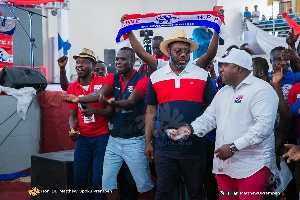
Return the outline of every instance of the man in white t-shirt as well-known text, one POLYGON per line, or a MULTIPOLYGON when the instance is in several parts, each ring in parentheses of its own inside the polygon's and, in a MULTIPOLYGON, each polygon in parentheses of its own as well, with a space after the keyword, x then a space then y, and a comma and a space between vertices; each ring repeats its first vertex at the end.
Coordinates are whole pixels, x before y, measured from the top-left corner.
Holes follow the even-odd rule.
POLYGON ((254 7, 255 10, 252 12, 252 23, 255 24, 259 24, 260 11, 257 10, 258 6, 256 4, 254 7))

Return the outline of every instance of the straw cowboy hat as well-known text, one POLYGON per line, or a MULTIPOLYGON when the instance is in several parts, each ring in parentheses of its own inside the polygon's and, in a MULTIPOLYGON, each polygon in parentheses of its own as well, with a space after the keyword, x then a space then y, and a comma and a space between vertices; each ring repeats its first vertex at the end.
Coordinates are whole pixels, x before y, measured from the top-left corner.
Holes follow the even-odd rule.
POLYGON ((80 55, 75 55, 72 57, 76 60, 78 57, 85 58, 90 58, 96 63, 97 63, 96 56, 95 58, 95 54, 92 50, 85 48, 84 47, 81 53, 78 54, 80 55))
POLYGON ((179 29, 172 35, 171 39, 163 41, 160 45, 160 49, 164 54, 168 54, 167 48, 168 50, 168 45, 173 42, 185 42, 190 44, 190 51, 192 52, 199 48, 199 45, 195 42, 187 38, 187 35, 184 30, 180 29, 179 29))

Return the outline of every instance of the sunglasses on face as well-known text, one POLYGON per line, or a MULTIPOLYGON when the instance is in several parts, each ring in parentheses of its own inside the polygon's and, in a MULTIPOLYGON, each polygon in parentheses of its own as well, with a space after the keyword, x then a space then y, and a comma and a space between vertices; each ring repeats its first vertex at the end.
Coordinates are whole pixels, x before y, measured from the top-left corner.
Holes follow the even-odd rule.
POLYGON ((183 53, 185 53, 187 55, 191 53, 190 50, 191 49, 177 49, 173 50, 178 56, 182 54, 183 53))

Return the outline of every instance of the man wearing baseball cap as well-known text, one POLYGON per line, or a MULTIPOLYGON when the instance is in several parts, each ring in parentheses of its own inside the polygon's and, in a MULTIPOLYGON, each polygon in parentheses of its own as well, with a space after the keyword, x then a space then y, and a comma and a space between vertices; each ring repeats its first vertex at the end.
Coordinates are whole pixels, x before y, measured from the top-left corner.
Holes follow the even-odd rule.
POLYGON ((229 199, 249 199, 254 200, 263 199, 263 195, 259 195, 259 192, 265 192, 270 175, 276 170, 274 139, 273 131, 278 105, 278 96, 270 84, 253 76, 251 72, 252 58, 245 50, 232 49, 227 57, 218 59, 223 64, 219 72, 222 80, 226 85, 217 93, 211 104, 202 115, 190 124, 180 127, 172 137, 175 141, 183 135, 188 138, 195 135, 201 138, 215 127, 216 129, 216 146, 213 170, 216 176, 220 193, 220 200, 229 199), (234 197, 233 194, 227 194, 226 191, 238 191, 239 197, 234 197), (242 192, 256 192, 253 196, 242 192))

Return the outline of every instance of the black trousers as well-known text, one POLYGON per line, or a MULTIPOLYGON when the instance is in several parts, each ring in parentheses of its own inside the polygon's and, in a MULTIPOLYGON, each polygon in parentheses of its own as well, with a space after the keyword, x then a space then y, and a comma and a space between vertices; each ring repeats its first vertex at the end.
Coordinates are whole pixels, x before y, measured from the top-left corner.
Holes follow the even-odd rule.
POLYGON ((205 200, 205 197, 203 185, 205 176, 205 153, 190 154, 182 153, 179 151, 154 151, 154 159, 156 167, 157 179, 157 185, 156 200, 160 200, 173 199, 175 183, 176 185, 178 182, 178 172, 181 172, 183 176, 185 185, 186 185, 189 195, 190 200, 205 200))

